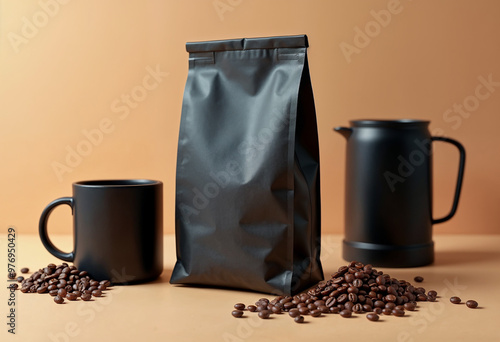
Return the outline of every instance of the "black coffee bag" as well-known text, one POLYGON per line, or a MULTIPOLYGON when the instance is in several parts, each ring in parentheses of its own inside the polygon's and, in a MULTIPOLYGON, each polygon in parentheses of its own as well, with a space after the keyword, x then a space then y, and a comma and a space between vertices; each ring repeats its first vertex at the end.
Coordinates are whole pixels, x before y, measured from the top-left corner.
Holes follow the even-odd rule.
POLYGON ((313 285, 323 278, 320 256, 320 183, 318 137, 314 103, 307 58, 307 36, 296 36, 241 39, 187 43, 189 55, 189 71, 184 95, 178 147, 176 185, 176 235, 177 261, 170 282, 174 284, 193 284, 245 289, 274 294, 293 294, 313 285))

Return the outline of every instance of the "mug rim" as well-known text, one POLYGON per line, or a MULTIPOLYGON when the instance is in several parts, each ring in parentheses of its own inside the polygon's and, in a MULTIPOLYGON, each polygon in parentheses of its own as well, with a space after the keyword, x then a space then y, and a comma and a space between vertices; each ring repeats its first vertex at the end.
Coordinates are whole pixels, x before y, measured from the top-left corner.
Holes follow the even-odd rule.
POLYGON ((102 179, 98 180, 87 180, 75 182, 73 184, 74 186, 88 188, 120 188, 131 187, 148 186, 152 186, 161 185, 162 183, 161 181, 146 179, 102 179))
POLYGON ((415 119, 361 119, 357 120, 350 120, 351 126, 356 127, 383 127, 400 126, 398 127, 404 126, 408 127, 409 126, 425 126, 431 123, 429 120, 415 119))

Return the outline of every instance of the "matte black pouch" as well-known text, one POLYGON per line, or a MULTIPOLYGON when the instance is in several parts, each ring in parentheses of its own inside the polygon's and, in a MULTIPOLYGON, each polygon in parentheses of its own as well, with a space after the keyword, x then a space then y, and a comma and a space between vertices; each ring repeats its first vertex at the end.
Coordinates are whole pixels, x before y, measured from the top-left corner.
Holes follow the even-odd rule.
POLYGON ((176 180, 176 238, 177 260, 170 282, 174 284, 191 284, 244 289, 275 294, 294 294, 313 285, 324 278, 320 258, 320 188, 319 155, 316 115, 307 59, 307 36, 295 36, 241 39, 187 43, 189 55, 189 70, 183 101, 178 148, 176 180))

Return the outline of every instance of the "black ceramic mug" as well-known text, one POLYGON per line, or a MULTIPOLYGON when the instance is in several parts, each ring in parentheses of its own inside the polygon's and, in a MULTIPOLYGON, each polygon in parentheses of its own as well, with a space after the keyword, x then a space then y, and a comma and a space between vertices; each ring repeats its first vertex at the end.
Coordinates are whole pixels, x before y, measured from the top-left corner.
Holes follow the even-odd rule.
POLYGON ((95 280, 109 280, 115 284, 129 284, 145 282, 157 278, 163 270, 163 184, 158 180, 107 180, 85 181, 73 183, 73 196, 56 199, 47 206, 42 213, 39 223, 39 234, 45 248, 53 255, 65 261, 73 262, 78 269, 87 271, 95 280), (50 214, 54 208, 62 204, 69 205, 72 209, 74 224, 74 251, 66 253, 54 246, 47 233, 47 222, 50 214))
MULTIPOLYGON (((456 212, 460 195, 465 163, 465 150, 459 142, 450 138, 431 136, 428 129, 429 121, 419 120, 353 120, 350 127, 338 127, 334 129, 347 139, 345 202, 345 238, 343 242, 343 257, 347 260, 353 260, 385 267, 414 267, 432 263, 434 259, 434 244, 432 238, 432 225, 449 220, 456 212), (455 194, 450 212, 445 217, 435 218, 432 212, 432 146, 435 141, 450 143, 458 149, 460 156, 455 194)), ((447 171, 456 173, 456 168, 447 171)))

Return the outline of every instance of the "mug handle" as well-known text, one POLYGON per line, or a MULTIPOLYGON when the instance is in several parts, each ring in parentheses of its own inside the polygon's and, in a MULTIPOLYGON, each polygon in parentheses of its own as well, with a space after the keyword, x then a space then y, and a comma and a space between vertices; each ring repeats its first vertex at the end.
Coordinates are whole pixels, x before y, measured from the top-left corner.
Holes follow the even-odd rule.
POLYGON ((39 223, 39 234, 42 242, 46 249, 53 255, 58 258, 69 262, 73 262, 74 258, 74 252, 66 253, 54 246, 49 237, 47 231, 47 224, 50 213, 55 209, 58 205, 65 204, 70 206, 73 213, 73 207, 74 201, 72 197, 63 197, 55 200, 48 204, 46 208, 42 212, 39 223))
POLYGON ((462 144, 455 140, 450 138, 443 137, 439 137, 431 137, 431 141, 441 141, 449 143, 453 145, 458 148, 460 155, 458 175, 456 184, 456 188, 453 202, 451 210, 447 216, 437 219, 432 219, 432 224, 442 223, 452 218, 456 212, 458 205, 463 179, 465 164, 465 159, 466 155, 465 150, 462 144))

